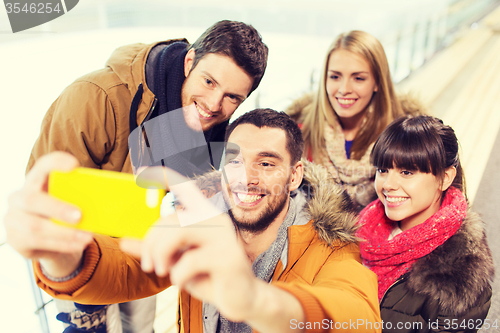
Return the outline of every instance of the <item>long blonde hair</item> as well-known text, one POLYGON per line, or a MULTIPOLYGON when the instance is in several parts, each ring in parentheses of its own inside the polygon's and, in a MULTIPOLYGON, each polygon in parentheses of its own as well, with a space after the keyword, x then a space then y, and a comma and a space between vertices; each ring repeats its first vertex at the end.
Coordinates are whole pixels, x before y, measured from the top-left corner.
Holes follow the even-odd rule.
POLYGON ((306 147, 305 154, 310 150, 315 160, 319 158, 321 151, 325 148, 324 137, 324 129, 329 117, 337 116, 330 103, 326 91, 326 83, 329 59, 331 54, 338 49, 344 49, 360 56, 368 62, 378 88, 367 107, 365 114, 365 119, 353 142, 351 149, 351 159, 359 160, 365 153, 368 148, 386 127, 390 123, 402 113, 401 106, 395 94, 387 59, 382 45, 375 37, 363 31, 352 31, 339 35, 329 48, 325 60, 318 91, 312 103, 304 109, 303 125, 302 130, 306 147))

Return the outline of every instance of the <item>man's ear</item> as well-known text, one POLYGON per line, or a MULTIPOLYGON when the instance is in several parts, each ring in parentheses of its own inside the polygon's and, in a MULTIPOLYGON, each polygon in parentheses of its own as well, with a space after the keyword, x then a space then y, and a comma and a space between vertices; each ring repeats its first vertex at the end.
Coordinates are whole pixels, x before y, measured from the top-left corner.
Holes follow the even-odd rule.
POLYGON ((289 190, 290 192, 298 188, 302 182, 304 171, 304 167, 302 162, 298 161, 295 165, 291 167, 292 174, 291 175, 291 179, 289 185, 289 190))
POLYGON ((189 74, 192 68, 194 61, 195 55, 195 51, 194 49, 190 49, 187 53, 184 60, 184 70, 185 76, 186 78, 189 74))
POLYGON ((445 191, 446 190, 450 187, 454 180, 456 176, 456 169, 454 166, 447 168, 444 175, 443 180, 441 187, 441 191, 445 191))

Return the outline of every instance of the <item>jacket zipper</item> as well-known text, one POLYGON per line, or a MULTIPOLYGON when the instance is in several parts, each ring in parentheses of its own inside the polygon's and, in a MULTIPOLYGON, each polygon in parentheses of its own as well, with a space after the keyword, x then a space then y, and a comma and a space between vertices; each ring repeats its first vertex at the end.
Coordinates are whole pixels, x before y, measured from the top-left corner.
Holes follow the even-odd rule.
POLYGON ((384 293, 384 294, 380 302, 380 306, 381 305, 388 291, 394 286, 405 279, 407 277, 403 276, 399 278, 396 281, 390 285, 384 293))
MULTIPOLYGON (((146 116, 139 126, 138 130, 143 131, 144 131, 144 123, 150 119, 151 115, 153 112, 157 103, 157 99, 155 98, 151 107, 146 116)), ((146 146, 148 145, 140 138, 145 138, 143 137, 147 134, 143 133, 144 134, 140 136, 139 141, 139 147, 141 147, 141 151, 142 150, 146 149, 143 147, 146 146)), ((143 160, 142 154, 140 154, 139 159, 139 165, 143 164, 142 163, 142 158, 143 160)))
POLYGON ((142 121, 140 126, 144 126, 142 125, 149 120, 154 110, 157 103, 157 98, 156 99, 155 97, 152 105, 146 116, 143 121, 142 121))

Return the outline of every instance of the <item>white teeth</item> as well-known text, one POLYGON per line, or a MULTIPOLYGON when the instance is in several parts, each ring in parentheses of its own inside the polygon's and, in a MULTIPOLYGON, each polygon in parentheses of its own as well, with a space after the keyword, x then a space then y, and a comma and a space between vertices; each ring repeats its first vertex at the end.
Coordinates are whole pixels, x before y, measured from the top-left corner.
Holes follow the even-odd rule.
POLYGON ((203 111, 198 105, 198 104, 195 103, 196 107, 196 108, 201 115, 206 118, 208 118, 212 117, 211 115, 203 111))
POLYGON ((391 203, 404 201, 408 199, 407 197, 387 197, 386 195, 386 200, 391 203))
POLYGON ((356 100, 354 99, 340 99, 339 97, 338 101, 342 104, 347 105, 353 104, 356 100))
POLYGON ((246 203, 250 203, 254 202, 258 200, 263 196, 261 195, 253 195, 241 193, 236 193, 237 196, 240 201, 246 203))

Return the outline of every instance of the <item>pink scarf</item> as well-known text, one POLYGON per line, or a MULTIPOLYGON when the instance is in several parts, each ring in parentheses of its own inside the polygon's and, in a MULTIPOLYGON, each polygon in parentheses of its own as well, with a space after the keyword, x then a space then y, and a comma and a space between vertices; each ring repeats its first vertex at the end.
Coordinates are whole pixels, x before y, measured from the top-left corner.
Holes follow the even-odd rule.
POLYGON ((384 206, 379 199, 373 202, 360 212, 360 221, 361 227, 356 236, 365 240, 360 243, 361 256, 364 264, 377 274, 379 290, 378 295, 380 301, 387 290, 398 278, 409 271, 415 261, 431 252, 451 237, 458 230, 466 216, 467 202, 462 192, 454 187, 450 187, 447 192, 440 208, 437 212, 423 223, 395 236, 391 241, 387 239, 395 226, 395 222, 388 219, 385 214, 384 206))

